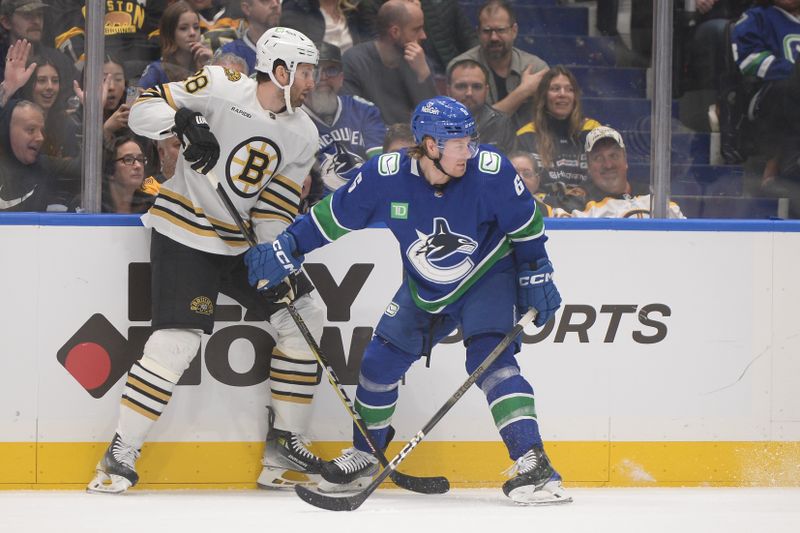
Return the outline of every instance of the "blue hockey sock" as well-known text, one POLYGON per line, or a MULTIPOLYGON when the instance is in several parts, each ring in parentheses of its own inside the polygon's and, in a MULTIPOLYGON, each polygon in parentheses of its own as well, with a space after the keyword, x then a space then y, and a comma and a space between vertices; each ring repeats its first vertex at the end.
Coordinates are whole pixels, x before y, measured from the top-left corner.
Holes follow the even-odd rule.
MULTIPOLYGON (((514 356, 513 344, 503 352, 478 380, 477 384, 483 391, 487 399, 494 421, 507 448, 511 459, 515 460, 525 454, 533 446, 542 444, 535 408, 533 388, 520 373, 519 367, 514 356)), ((471 373, 497 345, 503 337, 498 334, 486 334, 473 337, 470 341, 467 350, 466 370, 471 373)))
MULTIPOLYGON (((366 348, 361 365, 355 401, 355 408, 364 421, 375 443, 381 448, 385 447, 392 416, 395 410, 399 393, 399 381, 410 366, 420 356, 406 353, 376 335, 366 348)), ((371 453, 371 448, 354 423, 353 432, 353 440, 355 448, 371 453)))

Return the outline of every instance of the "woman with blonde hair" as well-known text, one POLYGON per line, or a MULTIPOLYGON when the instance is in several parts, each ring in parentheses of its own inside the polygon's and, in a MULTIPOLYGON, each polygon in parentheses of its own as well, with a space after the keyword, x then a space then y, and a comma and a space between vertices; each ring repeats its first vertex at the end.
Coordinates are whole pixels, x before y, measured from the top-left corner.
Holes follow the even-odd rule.
POLYGON ((596 120, 583 116, 579 86, 574 75, 561 64, 552 68, 544 75, 536 92, 533 116, 533 120, 518 130, 515 148, 532 154, 536 163, 536 172, 540 181, 541 190, 547 191, 558 188, 557 183, 569 187, 582 185, 587 180, 587 159, 583 149, 587 132, 601 125, 596 120))

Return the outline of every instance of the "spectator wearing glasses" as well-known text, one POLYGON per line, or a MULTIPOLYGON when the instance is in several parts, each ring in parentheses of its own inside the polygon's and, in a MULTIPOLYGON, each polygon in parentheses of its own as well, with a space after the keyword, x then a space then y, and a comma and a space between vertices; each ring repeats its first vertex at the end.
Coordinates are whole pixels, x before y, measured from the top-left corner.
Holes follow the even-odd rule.
POLYGON ((244 59, 247 64, 247 75, 254 72, 256 57, 256 44, 261 35, 269 29, 278 25, 282 13, 280 0, 242 0, 241 8, 247 23, 247 29, 242 32, 241 38, 225 44, 217 51, 223 54, 232 53, 244 59))
POLYGON ((513 46, 519 31, 515 15, 509 3, 504 0, 489 0, 480 8, 478 16, 479 45, 458 56, 449 63, 448 69, 458 61, 465 59, 471 59, 481 64, 491 74, 488 79, 489 87, 487 102, 499 111, 512 117, 516 127, 520 127, 527 121, 535 93, 544 74, 548 67, 547 63, 537 56, 523 51, 513 46))
POLYGON ((437 94, 430 68, 427 63, 424 51, 420 43, 426 39, 423 13, 418 4, 407 2, 403 0, 389 0, 378 10, 377 23, 378 36, 376 40, 358 44, 343 54, 344 79, 343 92, 359 96, 376 104, 380 110, 384 123, 407 122, 418 101, 433 97, 437 94))
POLYGON ((528 190, 533 197, 539 211, 545 216, 552 216, 552 208, 544 202, 545 193, 539 191, 540 180, 535 170, 536 167, 533 155, 527 152, 526 151, 513 151, 508 154, 509 159, 528 190))
POLYGON ((148 161, 138 141, 133 136, 121 136, 116 138, 112 147, 106 151, 101 206, 102 213, 116 213, 120 214, 143 213, 147 211, 154 201, 157 193, 157 188, 149 178, 146 184, 145 175, 145 167, 148 161))
POLYGON ((488 82, 488 73, 482 65, 474 60, 466 59, 455 62, 449 69, 447 79, 448 95, 466 106, 476 121, 481 143, 493 145, 506 154, 512 148, 515 141, 514 129, 508 116, 498 111, 486 102, 489 89, 488 82))
POLYGON ((386 129, 376 105, 358 96, 339 95, 344 79, 339 48, 329 43, 321 43, 319 63, 316 69, 316 82, 313 90, 307 98, 303 108, 313 121, 319 133, 319 144, 318 161, 323 182, 327 191, 332 192, 347 182, 346 173, 359 166, 372 156, 380 154, 386 129))

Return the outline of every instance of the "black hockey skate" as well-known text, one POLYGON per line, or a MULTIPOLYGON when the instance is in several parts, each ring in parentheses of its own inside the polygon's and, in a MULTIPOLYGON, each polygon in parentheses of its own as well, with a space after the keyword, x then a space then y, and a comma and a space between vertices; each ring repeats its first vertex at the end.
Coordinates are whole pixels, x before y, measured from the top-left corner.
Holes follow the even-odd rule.
POLYGON ((516 503, 528 505, 548 505, 572 502, 571 496, 567 495, 561 483, 561 477, 552 466, 542 446, 535 446, 521 457, 508 469, 507 473, 514 477, 503 484, 503 493, 516 503))
POLYGON ((301 435, 287 431, 279 430, 273 427, 274 416, 271 409, 269 409, 269 427, 264 455, 262 461, 263 469, 257 481, 258 487, 263 489, 290 488, 296 484, 309 484, 318 482, 322 460, 308 449, 310 441, 301 435))
POLYGON ((135 469, 135 463, 141 452, 123 441, 116 433, 108 448, 96 468, 96 476, 87 487, 87 492, 94 493, 117 494, 123 493, 129 488, 137 484, 139 477, 135 469))
POLYGON ((379 466, 378 459, 370 453, 361 451, 355 448, 344 449, 342 455, 331 461, 323 463, 321 469, 322 481, 319 482, 318 488, 320 492, 332 493, 339 492, 352 492, 361 490, 370 484, 374 475, 378 472, 379 466))

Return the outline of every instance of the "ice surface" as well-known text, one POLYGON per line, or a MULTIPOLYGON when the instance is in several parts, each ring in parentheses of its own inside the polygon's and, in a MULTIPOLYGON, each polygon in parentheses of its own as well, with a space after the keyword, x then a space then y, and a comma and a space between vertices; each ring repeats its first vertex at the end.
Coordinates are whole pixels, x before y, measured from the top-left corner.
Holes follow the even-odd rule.
POLYGON ((673 488, 627 489, 570 489, 575 503, 549 507, 520 507, 506 499, 498 489, 456 489, 444 496, 424 496, 397 490, 379 490, 356 511, 338 513, 317 509, 303 502, 290 491, 233 491, 198 490, 168 491, 136 490, 121 496, 90 495, 80 491, 0 491, 0 533, 69 533, 73 532, 142 533, 160 532, 189 533, 267 532, 274 533, 392 532, 397 531, 458 533, 467 532, 496 533, 569 533, 573 532, 610 533, 636 532, 641 533, 765 533, 800 532, 800 488, 673 488))

